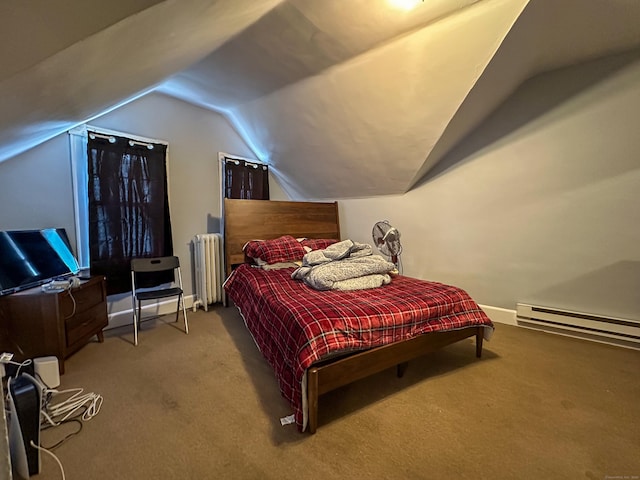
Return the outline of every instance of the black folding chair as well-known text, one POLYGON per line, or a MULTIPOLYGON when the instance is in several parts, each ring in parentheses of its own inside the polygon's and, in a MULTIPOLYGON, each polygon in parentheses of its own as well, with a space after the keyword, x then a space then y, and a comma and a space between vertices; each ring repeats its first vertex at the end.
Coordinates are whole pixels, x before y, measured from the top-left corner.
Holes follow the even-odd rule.
MULTIPOLYGON (((166 257, 142 258, 135 258, 131 260, 132 294, 134 321, 134 344, 138 346, 138 335, 140 327, 141 315, 141 305, 143 301, 177 296, 176 323, 178 320, 181 303, 185 327, 185 333, 188 333, 188 325, 185 304, 184 306, 183 289, 179 258, 176 256, 168 256, 166 257), (153 289, 147 290, 139 291, 137 286, 141 279, 141 275, 148 277, 150 273, 159 273, 161 272, 177 272, 177 286, 163 287, 157 288, 165 282, 152 284, 153 289)), ((145 287, 150 285, 144 283, 145 287)))

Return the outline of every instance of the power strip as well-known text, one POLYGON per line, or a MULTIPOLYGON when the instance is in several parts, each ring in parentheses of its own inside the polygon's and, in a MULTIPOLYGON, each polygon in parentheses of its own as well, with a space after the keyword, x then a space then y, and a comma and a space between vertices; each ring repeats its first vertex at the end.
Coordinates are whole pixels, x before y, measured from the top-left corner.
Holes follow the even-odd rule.
POLYGON ((70 285, 69 281, 55 280, 48 283, 42 285, 41 289, 45 292, 60 292, 69 289, 71 285, 70 285))
POLYGON ((72 276, 67 278, 57 280, 55 279, 43 285, 42 286, 42 290, 46 292, 58 292, 70 289, 79 287, 82 283, 80 279, 76 276, 72 276))

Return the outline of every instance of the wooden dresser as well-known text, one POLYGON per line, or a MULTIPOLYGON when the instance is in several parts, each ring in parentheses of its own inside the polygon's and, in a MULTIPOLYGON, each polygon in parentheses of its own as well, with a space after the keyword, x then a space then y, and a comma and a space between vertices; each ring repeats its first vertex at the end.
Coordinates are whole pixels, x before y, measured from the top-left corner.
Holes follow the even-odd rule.
POLYGON ((26 359, 47 356, 57 356, 60 374, 64 373, 64 360, 89 342, 92 336, 96 336, 101 343, 104 339, 102 331, 108 324, 106 300, 106 286, 104 277, 97 276, 83 282, 77 287, 60 292, 43 292, 39 287, 0 297, 0 352, 4 351, 14 353, 14 361, 22 361, 26 359))

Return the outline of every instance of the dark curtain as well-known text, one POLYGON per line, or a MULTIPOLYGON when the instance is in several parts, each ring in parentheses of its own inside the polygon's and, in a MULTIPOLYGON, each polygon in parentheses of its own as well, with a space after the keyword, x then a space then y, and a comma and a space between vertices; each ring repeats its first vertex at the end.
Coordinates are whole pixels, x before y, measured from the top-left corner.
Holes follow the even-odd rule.
POLYGON ((246 199, 269 200, 268 166, 249 162, 243 160, 230 158, 225 158, 224 169, 224 174, 225 198, 246 199))
MULTIPOLYGON (((166 162, 166 145, 154 144, 152 150, 145 145, 131 144, 128 138, 112 136, 108 139, 97 137, 88 139, 88 185, 90 264, 91 275, 106 275, 108 294, 123 293, 131 290, 130 259, 136 257, 147 257, 173 255, 172 239, 167 189, 166 162)), ((151 276, 143 280, 144 287, 173 281, 173 274, 159 278, 151 276)))

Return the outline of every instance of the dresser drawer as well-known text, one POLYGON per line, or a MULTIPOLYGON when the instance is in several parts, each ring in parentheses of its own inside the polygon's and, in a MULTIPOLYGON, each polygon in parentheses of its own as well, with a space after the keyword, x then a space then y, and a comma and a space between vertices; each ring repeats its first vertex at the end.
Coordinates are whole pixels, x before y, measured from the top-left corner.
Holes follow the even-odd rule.
POLYGON ((65 320, 66 338, 66 347, 72 347, 78 342, 85 342, 88 338, 97 333, 107 326, 108 322, 106 310, 104 303, 99 303, 91 308, 82 312, 76 314, 65 320))
POLYGON ((60 299, 60 313, 63 318, 71 317, 80 313, 84 312, 105 301, 102 283, 97 282, 83 284, 79 287, 64 293, 60 299))

